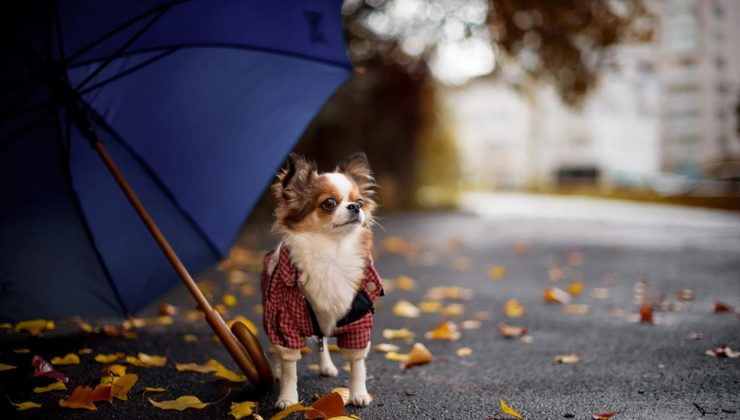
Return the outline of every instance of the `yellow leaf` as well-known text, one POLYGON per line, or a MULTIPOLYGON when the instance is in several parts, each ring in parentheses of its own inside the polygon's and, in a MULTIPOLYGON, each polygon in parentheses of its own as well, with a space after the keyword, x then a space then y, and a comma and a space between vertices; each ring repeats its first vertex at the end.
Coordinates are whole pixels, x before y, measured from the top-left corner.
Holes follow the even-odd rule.
POLYGON ((33 335, 38 335, 48 327, 54 328, 53 322, 49 321, 45 319, 35 319, 33 320, 28 320, 19 322, 15 324, 14 331, 17 333, 23 331, 27 331, 33 335))
POLYGON ((22 348, 18 349, 13 349, 12 351, 17 354, 25 354, 30 353, 30 349, 26 348, 22 348))
POLYGON ((297 403, 286 408, 273 416, 270 420, 281 420, 295 412, 312 410, 312 406, 305 406, 300 403, 297 403))
POLYGON ((457 355, 461 357, 465 357, 471 355, 472 353, 472 349, 468 347, 461 347, 463 348, 459 348, 456 352, 457 355))
POLYGON ((506 404, 503 400, 500 400, 500 403, 503 413, 516 417, 517 419, 521 419, 523 420, 523 417, 517 412, 512 409, 508 406, 506 404))
POLYGON ((407 361, 400 366, 403 368, 408 368, 412 366, 425 364, 431 362, 433 359, 432 355, 426 347, 421 343, 415 343, 412 349, 409 353, 407 361))
POLYGON ((570 295, 574 296, 578 296, 582 294, 584 286, 582 281, 572 281, 568 286, 567 291, 570 295))
POLYGON ((415 283, 416 283, 414 279, 408 276, 403 276, 403 275, 396 278, 396 284, 399 289, 407 291, 411 291, 415 289, 416 285, 415 283))
POLYGON ((67 390, 66 386, 63 382, 59 381, 51 384, 45 387, 36 387, 32 390, 36 393, 43 393, 51 391, 60 390, 67 390))
POLYGON ((235 307, 237 304, 237 298, 232 294, 225 294, 223 297, 223 302, 226 306, 231 307, 235 307))
POLYGON ((505 276, 506 272, 506 268, 502 265, 495 265, 490 267, 489 272, 489 277, 494 280, 500 280, 505 276))
POLYGON ((544 301, 548 303, 560 303, 565 304, 569 303, 571 299, 570 295, 566 292, 558 288, 546 288, 544 292, 544 301))
POLYGON ((420 312, 418 308, 411 303, 405 300, 399 300, 394 306, 392 310, 393 315, 404 318, 417 318, 420 316, 420 312))
POLYGON ((249 416, 253 414, 253 410, 256 406, 256 403, 251 401, 245 401, 238 403, 232 402, 231 407, 230 413, 234 418, 238 420, 244 417, 249 416))
POLYGON ((191 334, 187 334, 183 336, 184 341, 187 342, 196 342, 198 341, 198 337, 195 335, 191 334))
POLYGON ((78 354, 83 355, 91 354, 92 353, 92 349, 87 348, 83 348, 78 351, 78 354))
POLYGON ((95 332, 95 330, 93 326, 88 323, 80 321, 79 322, 78 324, 81 330, 86 333, 91 333, 95 332))
POLYGON ((47 330, 51 330, 55 329, 55 325, 54 321, 48 320, 47 322, 46 320, 45 329, 47 330))
POLYGON ((125 358, 125 362, 131 365, 136 366, 141 366, 143 367, 148 366, 145 363, 140 360, 135 356, 126 356, 125 358))
POLYGON ((568 363, 568 364, 581 362, 580 361, 580 356, 576 353, 572 353, 568 355, 560 355, 556 356, 555 361, 557 363, 568 363))
POLYGON ((13 328, 13 324, 11 323, 0 323, 0 329, 11 329, 13 328))
POLYGON ((69 353, 63 357, 56 357, 52 358, 51 363, 54 365, 73 365, 80 364, 80 360, 79 356, 73 353, 69 353))
POLYGON ((381 343, 374 346, 373 347, 374 351, 381 352, 385 353, 390 352, 395 352, 399 350, 399 346, 393 344, 385 343, 381 343))
POLYGON ((446 316, 459 316, 464 314, 465 312, 465 306, 459 303, 448 304, 442 311, 442 314, 446 316))
POLYGON ((135 385, 138 380, 138 375, 134 374, 126 374, 119 379, 114 381, 111 387, 111 396, 117 398, 121 400, 127 400, 127 396, 130 389, 135 385))
POLYGON ((157 393, 166 392, 166 389, 161 387, 144 387, 143 389, 143 393, 157 393))
POLYGON ((512 298, 505 303, 504 312, 507 317, 518 318, 523 316, 526 312, 525 307, 520 304, 517 299, 512 298))
POLYGON ((139 361, 143 363, 143 366, 149 366, 160 367, 165 366, 167 362, 167 358, 162 356, 150 355, 140 352, 137 356, 139 361))
POLYGON ((441 312, 443 308, 442 303, 438 301, 422 301, 417 304, 419 311, 423 313, 434 313, 441 312))
POLYGON ((425 336, 427 339, 436 340, 457 341, 461 335, 459 332, 457 326, 453 321, 445 320, 432 330, 426 333, 425 336))
POLYGON ((476 330, 481 328, 482 323, 480 320, 474 319, 470 319, 462 322, 461 325, 462 329, 467 330, 476 330))
POLYGON ((590 310, 590 305, 586 304, 567 304, 563 306, 563 310, 565 313, 572 314, 587 314, 590 310))
POLYGON ((16 366, 5 364, 0 363, 0 371, 5 371, 13 369, 17 368, 16 367, 16 366))
MULTIPOLYGON (((332 389, 330 393, 336 393, 340 395, 345 406, 348 405, 349 401, 350 392, 348 388, 344 387, 338 387, 333 389, 332 389)), ((335 419, 350 418, 346 416, 338 416, 336 417, 332 417, 329 419, 335 419)), ((372 395, 368 394, 371 403, 373 399, 372 395)))
POLYGON ((166 410, 174 410, 181 411, 185 410, 189 408, 202 409, 211 404, 209 403, 205 403, 200 400, 194 396, 181 396, 175 400, 163 401, 158 402, 148 398, 149 402, 156 407, 166 410))
POLYGON ((103 363, 110 363, 118 360, 119 356, 116 354, 97 354, 94 359, 96 362, 103 363))
POLYGON ((383 329, 383 337, 386 339, 411 339, 414 337, 414 333, 406 328, 400 329, 383 329))
POLYGON ((236 317, 231 320, 227 323, 228 328, 231 329, 234 324, 239 321, 245 324, 245 325, 253 335, 254 333, 255 337, 258 333, 257 327, 251 321, 244 317, 240 315, 237 315, 236 317))
POLYGON ((12 405, 16 407, 18 411, 22 411, 35 408, 40 408, 43 406, 42 405, 31 401, 27 401, 25 402, 15 403, 11 402, 12 405))
POLYGON ((232 382, 244 382, 247 378, 243 375, 238 374, 228 369, 224 366, 214 359, 211 359, 206 363, 216 368, 214 375, 222 378, 232 382))
POLYGON ((332 353, 337 353, 341 351, 339 347, 335 344, 330 344, 327 346, 327 350, 332 353))
POLYGON ((121 377, 125 375, 126 375, 126 367, 122 365, 118 364, 114 364, 107 367, 105 370, 106 371, 116 376, 121 377))
POLYGON ((408 360, 409 356, 408 354, 404 354, 395 352, 394 351, 390 351, 385 354, 385 359, 390 361, 399 362, 405 362, 408 360))
POLYGON ((176 363, 175 365, 178 372, 188 372, 209 373, 217 372, 218 368, 216 366, 208 364, 204 365, 200 365, 195 363, 186 363, 180 364, 176 363))

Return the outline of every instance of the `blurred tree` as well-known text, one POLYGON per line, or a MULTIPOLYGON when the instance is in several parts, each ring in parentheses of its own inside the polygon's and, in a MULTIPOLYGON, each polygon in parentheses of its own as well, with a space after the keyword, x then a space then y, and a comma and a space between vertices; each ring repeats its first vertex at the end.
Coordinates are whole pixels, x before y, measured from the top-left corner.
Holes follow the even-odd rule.
POLYGON ((435 106, 435 83, 461 84, 473 77, 485 76, 498 77, 525 91, 537 83, 553 83, 565 104, 578 105, 596 82, 602 59, 611 46, 623 41, 647 40, 651 35, 651 20, 641 0, 345 0, 343 9, 348 48, 357 73, 328 103, 298 144, 296 151, 317 160, 320 166, 327 168, 354 151, 365 150, 383 188, 381 198, 386 210, 413 205, 417 187, 437 181, 422 178, 434 174, 432 154, 444 149, 449 173, 455 173, 454 153, 449 154, 441 135, 435 135, 434 112, 425 111, 435 106), (433 141, 435 145, 420 145, 420 141, 433 141))

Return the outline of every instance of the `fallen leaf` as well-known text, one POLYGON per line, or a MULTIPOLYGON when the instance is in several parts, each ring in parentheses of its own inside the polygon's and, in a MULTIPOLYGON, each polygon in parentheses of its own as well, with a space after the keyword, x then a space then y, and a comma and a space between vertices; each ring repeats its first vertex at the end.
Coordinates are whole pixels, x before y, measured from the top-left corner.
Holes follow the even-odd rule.
POLYGON ((580 362, 581 359, 578 353, 572 353, 568 355, 559 355, 555 357, 555 362, 561 364, 559 363, 566 364, 571 364, 580 362))
POLYGON ((586 304, 567 304, 563 306, 563 312, 570 314, 576 314, 580 315, 587 314, 590 310, 590 305, 586 304))
POLYGON ((143 387, 142 393, 143 392, 144 394, 151 393, 160 393, 168 391, 165 388, 161 387, 143 387))
POLYGON ((500 400, 500 405, 503 412, 504 413, 515 417, 515 418, 523 420, 523 417, 517 412, 511 408, 501 399, 500 400))
POLYGON ((471 266, 471 261, 469 258, 465 257, 460 257, 455 260, 455 267, 458 271, 462 272, 466 272, 470 270, 471 266))
POLYGON ((507 338, 512 338, 524 336, 527 332, 527 328, 523 327, 509 325, 504 323, 499 325, 498 330, 501 335, 507 338))
POLYGON ((256 402, 248 401, 242 402, 232 402, 231 406, 230 411, 231 416, 238 420, 244 417, 252 415, 253 411, 256 407, 256 402))
POLYGON ((607 412, 601 412, 593 413, 592 415, 592 419, 595 420, 608 420, 612 417, 623 412, 623 410, 617 410, 619 411, 607 412))
POLYGON ((464 330, 476 330, 481 328, 482 322, 479 320, 472 319, 470 320, 466 320, 461 323, 461 328, 464 330))
POLYGON ((19 332, 26 331, 33 335, 40 335, 43 331, 47 330, 51 330, 55 328, 55 322, 44 319, 35 319, 31 320, 21 321, 15 324, 14 332, 19 333, 19 332))
POLYGON ((217 371, 219 369, 215 366, 210 364, 200 365, 196 363, 186 363, 180 364, 176 363, 175 365, 178 372, 189 372, 208 373, 212 373, 217 371))
POLYGON ((93 333, 97 332, 95 328, 90 324, 79 320, 78 325, 83 332, 88 333, 93 333))
POLYGON ((195 335, 191 334, 187 334, 183 336, 184 341, 187 342, 196 342, 198 341, 198 337, 195 335))
POLYGON ((714 349, 706 350, 705 354, 713 357, 724 358, 736 358, 740 357, 740 351, 734 351, 726 344, 720 347, 714 349))
POLYGON ((434 300, 451 299, 462 299, 466 300, 472 298, 472 291, 469 289, 465 289, 458 286, 441 286, 437 287, 433 287, 428 290, 426 294, 426 299, 434 300))
POLYGON ((530 335, 525 335, 521 337, 521 341, 526 344, 529 344, 533 342, 533 337, 530 335))
POLYGON ((159 307, 159 311, 160 315, 167 316, 171 316, 177 314, 178 310, 177 307, 173 306, 172 304, 166 303, 161 303, 159 307))
POLYGON ((382 353, 393 352, 400 350, 399 346, 393 344, 385 343, 381 343, 374 346, 373 347, 374 350, 378 352, 384 352, 382 353))
POLYGON ((256 292, 256 287, 252 284, 244 284, 239 287, 239 292, 242 296, 247 297, 253 296, 256 292))
POLYGON ((103 371, 106 374, 111 374, 118 377, 122 377, 122 376, 126 375, 126 367, 122 365, 118 364, 114 364, 116 365, 111 365, 104 368, 103 371))
POLYGON ((92 349, 88 348, 83 348, 78 351, 78 354, 83 355, 91 354, 92 353, 92 349))
POLYGON ((293 413, 301 411, 306 411, 311 410, 311 406, 305 406, 300 403, 296 403, 284 409, 271 417, 271 420, 281 420, 293 413))
POLYGON ((198 310, 190 310, 185 313, 185 316, 186 320, 191 321, 197 321, 202 319, 206 316, 205 315, 202 311, 198 310))
POLYGON ((525 307, 521 305, 517 299, 513 298, 506 301, 504 308, 504 314, 508 317, 515 318, 519 318, 523 316, 526 312, 525 307))
POLYGON ((148 397, 149 402, 154 406, 164 410, 172 410, 183 411, 190 408, 197 409, 202 409, 211 404, 209 403, 205 403, 200 400, 194 396, 181 396, 175 400, 161 401, 155 401, 148 397))
POLYGON ((216 368, 214 375, 222 378, 232 382, 244 382, 248 379, 244 375, 238 374, 230 370, 224 366, 214 359, 211 359, 206 363, 216 368))
POLYGON ((32 365, 35 367, 34 376, 35 377, 41 376, 50 377, 62 382, 66 383, 70 380, 66 375, 58 371, 54 370, 52 366, 49 362, 37 355, 36 354, 32 360, 32 365))
POLYGON ((548 279, 551 281, 558 281, 564 278, 565 276, 563 270, 558 267, 550 267, 548 270, 548 279))
POLYGON ((690 289, 682 289, 675 292, 675 294, 676 298, 680 300, 689 301, 694 299, 694 294, 692 290, 690 289))
POLYGON ((461 357, 465 357, 471 355, 472 353, 472 349, 468 347, 461 347, 463 348, 459 348, 456 352, 457 355, 461 357))
POLYGON ((63 357, 56 357, 52 358, 51 363, 54 365, 75 365, 80 364, 80 360, 79 356, 73 353, 69 353, 63 357))
POLYGON ((459 316, 464 314, 465 312, 465 306, 459 303, 448 304, 442 311, 443 316, 459 316))
POLYGON ((420 312, 418 308, 411 303, 405 300, 400 300, 393 306, 392 310, 392 314, 395 316, 405 318, 417 318, 420 316, 420 312))
POLYGON ((247 327, 250 332, 256 336, 258 335, 258 330, 254 323, 248 319, 240 315, 238 315, 226 323, 229 329, 237 322, 241 322, 247 327))
POLYGON ((557 288, 550 287, 545 289, 544 294, 544 301, 548 303, 559 303, 566 304, 570 302, 571 298, 569 294, 561 289, 557 288))
POLYGON ((584 285, 582 281, 573 281, 568 285, 567 289, 567 293, 568 293, 572 296, 578 296, 583 293, 584 285))
POLYGON ((30 353, 30 349, 26 348, 21 348, 17 349, 12 349, 13 353, 20 354, 26 354, 30 353))
POLYGON ((12 365, 6 364, 4 364, 0 363, 0 371, 4 371, 11 370, 16 368, 17 367, 12 365))
POLYGON ((107 386, 99 385, 94 388, 91 397, 91 401, 95 402, 96 401, 100 401, 111 402, 112 400, 111 386, 107 386))
POLYGON ((138 380, 138 375, 134 374, 126 374, 119 379, 113 382, 111 389, 111 396, 121 400, 127 400, 128 393, 131 388, 135 385, 138 380))
POLYGON ((396 285, 399 289, 407 291, 411 291, 415 289, 416 285, 416 283, 414 279, 408 276, 402 276, 404 275, 400 276, 395 279, 396 285))
POLYGON ((97 410, 96 406, 93 403, 93 388, 88 386, 76 386, 72 393, 67 399, 60 399, 58 402, 61 407, 71 408, 75 409, 78 408, 82 408, 90 410, 97 410))
POLYGON ((162 367, 166 365, 167 361, 167 357, 161 356, 151 355, 139 352, 137 356, 138 360, 142 363, 140 366, 155 367, 162 367))
POLYGON ((453 322, 448 320, 444 320, 436 327, 431 331, 430 331, 425 334, 425 338, 432 340, 438 340, 455 341, 459 339, 461 335, 458 330, 457 325, 453 322))
POLYGON ((17 411, 22 411, 31 409, 36 408, 40 408, 43 406, 42 405, 31 401, 27 401, 18 403, 13 403, 11 400, 11 404, 16 407, 17 411))
POLYGON ((339 416, 346 416, 346 412, 344 406, 344 402, 340 394, 333 392, 319 398, 313 403, 310 410, 304 414, 304 417, 309 420, 314 419, 318 419, 331 418, 339 416))
POLYGON ((421 343, 416 342, 413 346, 412 350, 409 352, 407 362, 402 362, 401 367, 407 369, 413 366, 426 364, 433 360, 433 356, 425 346, 421 343))
POLYGON ((327 346, 327 350, 332 353, 337 353, 341 352, 341 349, 335 344, 330 344, 327 346))
POLYGON ((59 390, 67 390, 66 386, 63 382, 57 381, 45 387, 36 387, 32 390, 36 393, 42 393, 59 390))
POLYGON ((390 361, 399 362, 404 362, 408 361, 409 357, 409 355, 408 354, 398 353, 394 351, 390 351, 385 354, 385 359, 390 361))
POLYGON ((719 313, 734 312, 734 308, 731 306, 727 304, 720 301, 715 301, 715 305, 714 310, 715 313, 719 313))
POLYGON ((640 316, 640 322, 645 323, 653 323, 653 310, 652 306, 648 305, 642 305, 640 308, 639 312, 640 316))
POLYGON ((421 313, 435 313, 443 311, 443 306, 441 302, 437 301, 422 301, 417 304, 417 307, 421 313))
POLYGON ((99 354, 94 357, 94 361, 101 363, 110 363, 118 360, 119 358, 118 354, 99 354))
POLYGON ((414 337, 414 333, 406 328, 400 329, 383 329, 383 337, 386 339, 411 339, 414 337))
POLYGON ((590 297, 594 299, 605 300, 609 298, 609 289, 605 288, 595 288, 591 290, 590 297))
POLYGON ((505 276, 506 272, 506 268, 502 265, 495 265, 490 267, 488 273, 490 278, 494 280, 500 280, 505 276))
POLYGON ((223 297, 223 304, 229 307, 235 307, 237 304, 237 297, 232 294, 225 294, 223 297))
POLYGON ((0 323, 0 329, 13 329, 13 324, 11 323, 7 323, 7 322, 5 323, 0 323))

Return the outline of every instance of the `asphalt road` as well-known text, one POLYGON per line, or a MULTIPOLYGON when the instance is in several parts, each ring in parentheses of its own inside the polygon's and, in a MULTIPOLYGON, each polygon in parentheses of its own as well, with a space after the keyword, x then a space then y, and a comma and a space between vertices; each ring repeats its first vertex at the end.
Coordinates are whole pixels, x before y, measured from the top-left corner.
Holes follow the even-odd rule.
MULTIPOLYGON (((740 215, 718 211, 610 201, 514 195, 466 195, 462 212, 384 216, 377 231, 377 268, 392 289, 399 275, 415 279, 415 290, 390 289, 377 312, 373 343, 394 342, 406 353, 416 341, 424 343, 435 357, 431 363, 405 370, 373 351, 368 360, 368 388, 375 401, 367 408, 347 408, 364 419, 483 419, 500 414, 500 399, 528 419, 590 419, 594 412, 624 410, 612 419, 740 419, 740 359, 709 357, 704 351, 727 344, 734 349, 740 348, 740 321, 735 313, 714 313, 715 300, 740 308, 740 215), (465 319, 484 318, 479 329, 463 330, 458 341, 433 341, 423 337, 444 318, 440 313, 423 313, 417 319, 398 318, 390 310, 399 299, 417 304, 433 286, 456 286, 470 290, 470 299, 446 299, 444 303, 461 303, 464 314, 449 317, 460 326, 465 319), (584 292, 572 300, 589 313, 567 314, 562 304, 543 302, 545 287, 567 288, 574 278, 582 280, 584 292), (531 341, 503 338, 497 328, 500 323, 526 327, 531 341), (382 329, 404 327, 417 333, 414 341, 383 340, 382 329), (634 322, 640 306, 636 299, 653 299, 654 324, 634 322), (521 319, 504 316, 504 302, 515 297, 527 310, 521 319), (555 364, 555 356, 575 353, 581 357, 577 364, 555 364), (499 265, 506 273, 496 281, 488 273, 492 265, 499 265), (679 300, 674 293, 685 288, 693 292, 693 300, 679 300), (457 349, 470 347, 471 355, 458 356, 457 349), (696 404, 708 412, 703 417, 696 404)), ((250 385, 231 385, 206 374, 176 372, 172 362, 204 362, 213 357, 233 367, 202 321, 187 321, 183 314, 194 305, 180 287, 162 300, 181 308, 173 325, 139 328, 132 339, 80 332, 75 321, 59 321, 55 330, 37 338, 0 329, 0 362, 20 367, 0 373, 0 418, 141 418, 145 417, 228 418, 229 402, 259 399, 250 385), (81 349, 85 345, 95 354, 121 351, 131 354, 142 352, 169 357, 166 368, 128 368, 140 377, 127 402, 98 403, 98 411, 61 409, 56 401, 67 394, 34 394, 31 389, 42 381, 31 378, 30 358, 36 353, 48 359, 81 349), (143 386, 164 387, 169 391, 153 398, 159 401, 192 394, 206 402, 221 400, 201 410, 163 411, 150 405, 141 391, 143 386), (32 400, 43 404, 43 408, 19 412, 7 402, 32 400), (184 334, 196 335, 198 342, 185 342, 184 334), (20 348, 30 348, 30 353, 13 353, 20 348)), ((259 276, 252 268, 261 251, 277 242, 264 225, 250 224, 238 243, 253 252, 240 255, 247 277, 216 270, 198 276, 210 283, 215 300, 231 291, 239 302, 228 315, 242 314, 260 325, 254 306, 259 303, 259 293, 251 294, 249 284, 258 285, 259 276)), ((337 378, 323 378, 309 368, 317 356, 309 354, 299 363, 299 394, 308 402, 338 386, 347 386, 348 374, 342 370, 337 378)), ((71 377, 70 386, 97 384, 101 367, 87 354, 79 365, 58 368, 71 377)), ((258 412, 268 419, 272 414, 276 391, 259 400, 258 412)), ((158 304, 144 312, 154 315, 158 304)), ((90 320, 100 326, 104 320, 90 320)))

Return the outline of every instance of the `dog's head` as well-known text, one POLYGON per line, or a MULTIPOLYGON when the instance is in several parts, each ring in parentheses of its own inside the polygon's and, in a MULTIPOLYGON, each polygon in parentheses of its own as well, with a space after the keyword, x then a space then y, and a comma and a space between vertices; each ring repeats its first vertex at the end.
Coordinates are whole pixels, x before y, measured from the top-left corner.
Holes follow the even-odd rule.
POLYGON ((278 231, 307 232, 342 235, 370 225, 373 220, 373 212, 376 206, 374 189, 376 185, 366 157, 364 153, 356 153, 346 161, 338 165, 334 171, 319 174, 314 164, 303 157, 293 154, 289 156, 287 167, 280 171, 272 189, 277 202, 275 228, 278 231))

